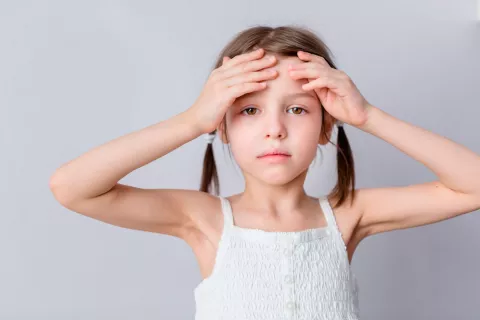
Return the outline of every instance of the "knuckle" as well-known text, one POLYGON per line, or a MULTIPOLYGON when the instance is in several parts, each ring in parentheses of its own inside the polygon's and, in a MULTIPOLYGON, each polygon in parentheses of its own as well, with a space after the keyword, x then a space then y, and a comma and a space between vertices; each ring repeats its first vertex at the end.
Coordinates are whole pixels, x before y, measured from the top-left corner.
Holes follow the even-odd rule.
POLYGON ((250 91, 255 85, 254 83, 243 83, 241 87, 241 91, 244 92, 250 91))
POLYGON ((348 83, 351 84, 353 84, 353 82, 351 78, 344 72, 342 70, 341 75, 342 79, 348 83))
POLYGON ((256 81, 254 80, 258 79, 258 75, 255 72, 251 72, 243 76, 244 83, 245 82, 256 81))
POLYGON ((218 72, 215 72, 215 71, 211 73, 209 79, 209 81, 213 82, 217 81, 218 77, 218 72))
POLYGON ((326 57, 321 56, 323 57, 320 57, 319 61, 322 65, 328 67, 326 66, 330 67, 330 66, 329 62, 324 58, 326 57))
POLYGON ((269 75, 267 71, 262 71, 258 72, 252 72, 250 77, 250 80, 259 80, 264 78, 269 75))
POLYGON ((221 76, 223 72, 222 71, 217 69, 218 70, 215 70, 211 73, 210 78, 214 81, 218 81, 218 80, 221 76))

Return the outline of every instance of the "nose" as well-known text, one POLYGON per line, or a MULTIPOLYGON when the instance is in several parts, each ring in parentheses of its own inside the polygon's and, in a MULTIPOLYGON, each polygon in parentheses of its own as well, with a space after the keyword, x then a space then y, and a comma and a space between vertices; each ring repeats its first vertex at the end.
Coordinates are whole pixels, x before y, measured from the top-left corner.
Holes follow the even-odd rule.
POLYGON ((266 121, 266 138, 269 139, 282 139, 286 138, 287 134, 287 132, 283 117, 283 115, 278 113, 271 113, 266 121))

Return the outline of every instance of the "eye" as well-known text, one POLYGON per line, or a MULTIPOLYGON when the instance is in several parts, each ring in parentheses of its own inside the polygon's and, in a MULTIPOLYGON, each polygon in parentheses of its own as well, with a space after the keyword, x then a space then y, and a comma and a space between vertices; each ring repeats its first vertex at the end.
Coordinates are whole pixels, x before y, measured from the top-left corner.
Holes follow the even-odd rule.
MULTIPOLYGON (((249 107, 245 109, 240 113, 245 114, 245 111, 247 115, 255 115, 256 113, 257 108, 253 107, 249 107), (255 110, 255 112, 252 111, 255 110)), ((294 107, 287 110, 291 111, 289 110, 294 110, 293 114, 297 114, 298 115, 302 114, 302 110, 304 114, 308 112, 303 108, 299 107, 294 107), (299 111, 301 112, 298 112, 299 111)))
MULTIPOLYGON (((243 113, 248 110, 256 110, 258 109, 253 107, 249 107, 245 109, 240 113, 243 113)), ((247 112, 248 115, 252 115, 254 114, 250 113, 247 112)))
POLYGON ((298 113, 294 111, 294 114, 302 114, 301 111, 305 111, 303 112, 306 113, 306 110, 300 107, 294 107, 289 109, 290 110, 296 110, 296 111, 300 110, 300 113, 298 113))

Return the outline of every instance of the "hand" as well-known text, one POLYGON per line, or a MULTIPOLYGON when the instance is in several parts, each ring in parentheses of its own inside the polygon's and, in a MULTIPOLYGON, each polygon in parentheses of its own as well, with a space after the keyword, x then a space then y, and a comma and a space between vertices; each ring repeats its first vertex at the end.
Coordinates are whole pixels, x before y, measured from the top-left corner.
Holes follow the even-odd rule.
POLYGON ((264 56, 264 49, 258 50, 235 56, 234 58, 224 57, 222 64, 219 68, 213 70, 198 98, 188 111, 192 112, 203 133, 209 133, 215 131, 223 119, 228 108, 232 105, 236 98, 251 92, 263 90, 266 86, 265 80, 276 78, 277 71, 271 68, 265 69, 275 64, 277 61, 274 56, 264 56))
POLYGON ((336 119, 354 126, 361 126, 368 120, 368 111, 371 106, 365 99, 359 91, 354 83, 345 72, 332 68, 324 58, 307 52, 299 51, 297 57, 306 62, 290 66, 289 71, 290 76, 295 80, 303 78, 307 78, 309 82, 301 86, 305 90, 314 90, 322 104, 328 113, 336 119))

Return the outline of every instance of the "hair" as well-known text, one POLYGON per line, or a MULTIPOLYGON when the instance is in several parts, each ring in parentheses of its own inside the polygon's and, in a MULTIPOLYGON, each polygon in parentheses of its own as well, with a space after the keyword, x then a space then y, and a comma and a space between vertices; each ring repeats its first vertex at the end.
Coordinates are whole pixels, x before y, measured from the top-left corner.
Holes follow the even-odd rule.
MULTIPOLYGON (((277 27, 261 26, 254 26, 238 33, 224 48, 219 54, 215 63, 214 69, 219 68, 223 63, 223 56, 233 57, 261 48, 267 53, 274 54, 285 57, 296 56, 298 51, 303 51, 323 57, 332 68, 337 69, 332 60, 330 50, 316 34, 308 28, 290 25, 277 27)), ((328 142, 336 146, 337 154, 337 183, 328 195, 338 200, 334 207, 341 206, 352 194, 352 202, 355 195, 355 180, 354 161, 352 151, 343 126, 338 127, 337 145, 329 139, 325 117, 326 111, 322 104, 321 108, 322 116, 322 126, 321 133, 328 142)), ((219 194, 219 186, 218 175, 213 150, 213 144, 209 143, 205 152, 200 191, 219 194)), ((222 123, 226 131, 225 117, 222 123)), ((215 130, 209 134, 217 134, 215 130)))

